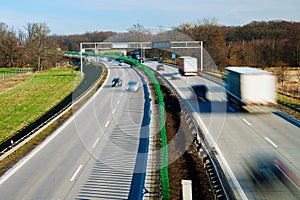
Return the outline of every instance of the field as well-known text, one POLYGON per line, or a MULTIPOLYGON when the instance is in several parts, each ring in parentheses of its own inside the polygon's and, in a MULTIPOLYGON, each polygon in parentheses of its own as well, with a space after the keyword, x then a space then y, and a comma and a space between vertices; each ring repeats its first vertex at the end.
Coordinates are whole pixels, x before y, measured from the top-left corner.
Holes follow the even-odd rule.
POLYGON ((0 81, 0 108, 1 106, 0 115, 0 143, 16 133, 34 121, 57 104, 73 91, 80 82, 79 73, 73 69, 63 68, 55 69, 39 72, 20 75, 12 78, 0 81))
POLYGON ((290 67, 285 67, 287 68, 280 67, 276 67, 278 68, 268 68, 265 70, 273 72, 277 77, 278 84, 277 85, 277 91, 280 93, 291 97, 300 99, 300 68, 294 67, 296 68, 290 67))
POLYGON ((1 80, 10 79, 11 77, 15 77, 21 74, 31 73, 32 71, 32 69, 30 68, 0 68, 0 82, 1 80))

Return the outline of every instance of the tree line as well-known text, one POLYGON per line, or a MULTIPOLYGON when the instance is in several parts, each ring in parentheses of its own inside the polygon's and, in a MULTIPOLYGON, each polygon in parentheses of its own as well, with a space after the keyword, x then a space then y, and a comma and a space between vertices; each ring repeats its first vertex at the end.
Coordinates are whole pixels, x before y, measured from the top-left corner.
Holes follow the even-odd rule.
POLYGON ((288 66, 299 67, 300 63, 300 22, 274 21, 255 21, 243 26, 222 26, 217 24, 214 20, 204 19, 201 23, 183 23, 174 29, 188 35, 195 40, 204 41, 204 47, 210 54, 214 60, 217 66, 240 66, 269 67, 288 66))
POLYGON ((103 41, 113 35, 113 32, 96 32, 74 35, 64 36, 66 35, 50 35, 51 31, 46 23, 28 23, 18 30, 11 28, 6 24, 0 22, 0 67, 9 68, 13 67, 18 68, 22 68, 26 67, 31 68, 35 71, 39 71, 54 67, 56 63, 64 59, 63 56, 63 50, 68 50, 79 51, 79 42, 99 41, 103 41))
MULTIPOLYGON (((274 21, 254 21, 243 26, 226 26, 218 25, 214 19, 204 19, 196 23, 185 23, 173 28, 173 32, 166 32, 168 37, 157 34, 155 35, 164 38, 170 38, 174 31, 179 32, 195 40, 204 42, 204 47, 213 59, 216 65, 221 67, 230 66, 238 66, 273 67, 288 66, 299 67, 300 63, 300 22, 274 21)), ((80 42, 101 42, 117 36, 121 39, 122 34, 117 34, 111 31, 100 32, 98 31, 82 34, 66 35, 50 35, 51 29, 44 23, 29 23, 19 30, 15 30, 4 23, 0 23, 0 67, 32 67, 36 70, 42 70, 54 66, 56 62, 63 58, 63 50, 78 51, 80 42)), ((140 24, 135 24, 129 31, 126 36, 126 32, 122 35, 128 39, 129 35, 140 41, 146 39, 155 37, 140 24)), ((176 34, 175 38, 178 38, 178 34, 176 34)))
POLYGON ((54 66, 55 61, 59 59, 59 55, 56 50, 58 48, 57 43, 49 38, 50 28, 44 23, 29 23, 24 26, 23 29, 15 30, 4 23, 0 23, 0 67, 31 67, 35 71, 39 71, 44 69, 50 66, 54 66))

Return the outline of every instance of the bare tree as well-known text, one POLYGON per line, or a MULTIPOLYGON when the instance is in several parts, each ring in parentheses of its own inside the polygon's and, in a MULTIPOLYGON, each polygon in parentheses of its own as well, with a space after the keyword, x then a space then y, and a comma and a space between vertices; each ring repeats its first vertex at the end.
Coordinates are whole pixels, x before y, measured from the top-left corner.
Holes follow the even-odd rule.
POLYGON ((26 33, 27 31, 26 46, 27 52, 30 52, 33 57, 32 58, 32 64, 35 70, 41 71, 45 67, 45 63, 47 55, 49 40, 48 34, 50 33, 50 29, 48 27, 45 23, 28 23, 25 27, 26 33))
POLYGON ((14 67, 14 63, 17 58, 18 47, 16 35, 14 30, 13 29, 9 29, 7 25, 3 23, 0 23, 0 61, 3 67, 14 67))
POLYGON ((281 66, 279 67, 277 67, 276 74, 278 81, 279 83, 280 81, 282 89, 284 88, 284 83, 287 79, 288 71, 287 72, 287 67, 281 66))

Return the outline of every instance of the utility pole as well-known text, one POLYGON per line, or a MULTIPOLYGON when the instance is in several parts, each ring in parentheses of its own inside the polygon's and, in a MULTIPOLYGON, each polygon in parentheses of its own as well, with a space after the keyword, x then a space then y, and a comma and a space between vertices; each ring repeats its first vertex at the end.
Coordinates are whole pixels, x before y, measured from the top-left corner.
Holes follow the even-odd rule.
POLYGON ((200 55, 201 53, 200 58, 201 56, 200 61, 200 68, 202 72, 203 70, 203 41, 200 41, 200 51, 201 51, 200 55))
POLYGON ((82 43, 80 43, 80 74, 82 79, 83 75, 83 64, 82 51, 83 51, 82 48, 82 43))

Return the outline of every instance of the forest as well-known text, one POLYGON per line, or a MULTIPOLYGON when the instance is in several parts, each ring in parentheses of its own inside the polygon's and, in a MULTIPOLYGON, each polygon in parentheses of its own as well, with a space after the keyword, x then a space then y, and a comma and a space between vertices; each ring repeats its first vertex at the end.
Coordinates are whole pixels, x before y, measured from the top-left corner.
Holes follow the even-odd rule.
MULTIPOLYGON (((214 60, 216 65, 221 67, 232 66, 236 66, 271 67, 282 67, 286 66, 293 67, 299 67, 300 63, 300 22, 291 22, 279 20, 273 21, 254 21, 248 24, 241 26, 228 26, 220 25, 209 19, 205 19, 197 23, 184 23, 172 29, 190 37, 194 40, 203 41, 206 50, 214 60)), ((32 67, 36 70, 42 70, 52 66, 63 57, 63 50, 78 51, 80 42, 101 42, 117 34, 110 31, 98 31, 72 35, 50 35, 51 31, 47 24, 43 23, 29 23, 24 25, 23 29, 15 30, 4 23, 0 23, 0 67, 32 67)), ((143 30, 145 34, 148 34, 147 30, 141 26, 135 26, 130 30, 136 29, 143 30)))
POLYGON ((265 67, 287 66, 298 67, 300 63, 300 22, 274 21, 254 21, 243 26, 224 26, 218 25, 208 20, 204 20, 204 22, 196 24, 188 23, 182 24, 176 28, 176 30, 184 33, 196 40, 200 40, 204 41, 204 46, 214 60, 217 66, 242 66, 265 67))

